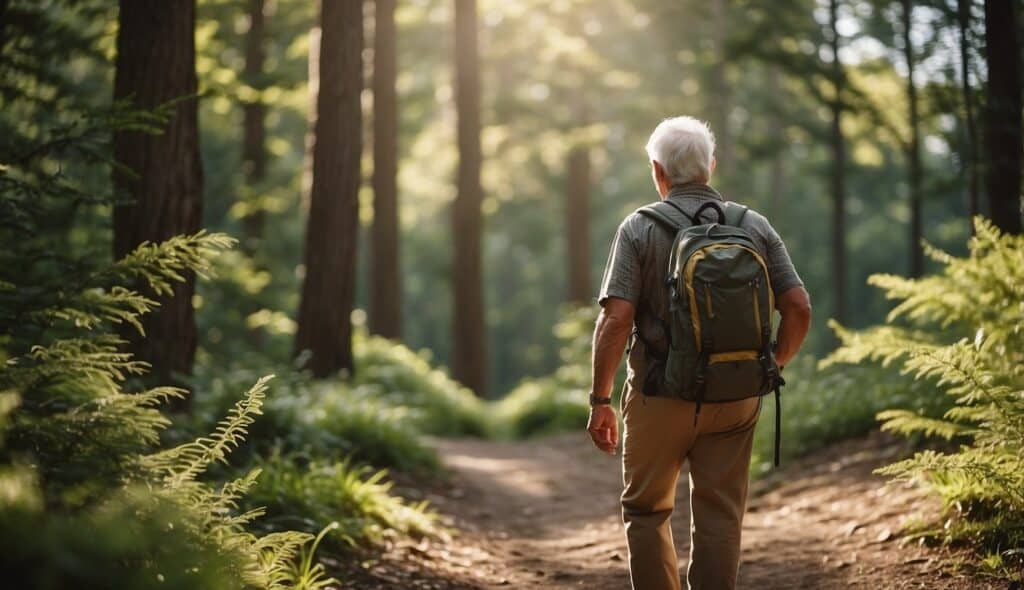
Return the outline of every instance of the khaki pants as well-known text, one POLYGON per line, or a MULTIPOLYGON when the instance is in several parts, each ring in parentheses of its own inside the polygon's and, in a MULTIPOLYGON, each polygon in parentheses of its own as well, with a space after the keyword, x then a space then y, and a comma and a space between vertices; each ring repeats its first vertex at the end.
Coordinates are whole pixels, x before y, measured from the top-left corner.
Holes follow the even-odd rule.
POLYGON ((691 528, 690 556, 686 582, 691 590, 726 590, 735 588, 739 561, 741 531, 748 485, 748 474, 754 430, 759 415, 760 399, 752 398, 735 402, 703 405, 696 426, 693 420, 697 404, 676 399, 645 396, 638 392, 629 392, 623 401, 623 472, 624 488, 621 499, 629 554, 630 575, 634 590, 679 590, 681 586, 670 523, 678 476, 685 459, 689 460, 691 528))

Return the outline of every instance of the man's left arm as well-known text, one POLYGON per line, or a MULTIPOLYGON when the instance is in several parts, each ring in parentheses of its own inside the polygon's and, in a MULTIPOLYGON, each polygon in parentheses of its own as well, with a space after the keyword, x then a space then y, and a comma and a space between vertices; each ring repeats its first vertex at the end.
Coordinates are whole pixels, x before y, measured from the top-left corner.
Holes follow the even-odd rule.
MULTIPOLYGON (((604 303, 596 324, 593 341, 592 367, 593 397, 610 398, 615 376, 625 347, 632 329, 635 312, 635 307, 630 301, 616 297, 609 297, 604 303)), ((614 454, 618 444, 618 427, 616 415, 611 405, 605 404, 592 405, 587 429, 596 447, 610 454, 614 454)))

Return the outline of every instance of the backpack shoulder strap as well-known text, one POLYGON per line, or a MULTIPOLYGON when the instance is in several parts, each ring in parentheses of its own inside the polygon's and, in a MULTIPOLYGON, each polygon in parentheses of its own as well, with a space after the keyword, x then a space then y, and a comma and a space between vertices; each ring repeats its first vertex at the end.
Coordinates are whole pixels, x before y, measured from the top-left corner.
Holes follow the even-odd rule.
POLYGON ((725 224, 731 226, 740 227, 744 218, 749 210, 749 208, 734 202, 728 201, 724 203, 725 224))
POLYGON ((679 223, 674 220, 663 211, 659 209, 658 204, 653 204, 639 208, 636 212, 653 220, 673 233, 678 232, 682 227, 679 223))
POLYGON ((688 214, 678 205, 668 200, 663 200, 656 203, 642 207, 637 212, 656 221, 661 225, 673 232, 677 232, 685 227, 664 212, 666 208, 672 208, 683 216, 693 225, 701 225, 693 216, 688 214))

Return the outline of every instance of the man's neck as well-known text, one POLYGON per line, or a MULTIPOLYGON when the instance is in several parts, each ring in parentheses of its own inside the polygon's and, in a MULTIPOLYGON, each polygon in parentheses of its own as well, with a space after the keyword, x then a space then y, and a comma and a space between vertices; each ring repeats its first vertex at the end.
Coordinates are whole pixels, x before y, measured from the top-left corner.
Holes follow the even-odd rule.
POLYGON ((663 198, 680 197, 686 197, 707 198, 720 200, 724 200, 722 196, 711 186, 703 182, 690 182, 681 184, 674 185, 663 198))

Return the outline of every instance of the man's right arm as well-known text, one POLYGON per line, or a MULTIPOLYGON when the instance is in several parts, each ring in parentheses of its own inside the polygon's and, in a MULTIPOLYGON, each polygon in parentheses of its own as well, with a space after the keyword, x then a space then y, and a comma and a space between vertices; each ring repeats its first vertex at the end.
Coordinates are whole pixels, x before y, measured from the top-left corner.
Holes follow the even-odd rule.
POLYGON ((776 308, 780 312, 781 320, 777 336, 777 343, 775 353, 776 360, 779 366, 784 366, 790 361, 800 348, 808 332, 811 322, 811 306, 809 294, 801 285, 786 290, 776 298, 776 308))

